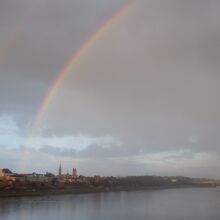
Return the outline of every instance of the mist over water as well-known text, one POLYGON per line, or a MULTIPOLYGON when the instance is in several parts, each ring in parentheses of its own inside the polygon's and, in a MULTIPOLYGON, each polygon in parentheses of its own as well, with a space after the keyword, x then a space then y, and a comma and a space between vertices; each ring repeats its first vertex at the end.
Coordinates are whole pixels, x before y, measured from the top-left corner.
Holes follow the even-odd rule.
POLYGON ((74 195, 51 196, 47 197, 25 198, 14 198, 0 199, 0 220, 37 220, 41 219, 54 220, 62 219, 69 220, 110 220, 114 219, 121 220, 178 220, 192 219, 195 220, 215 220, 220 219, 220 188, 189 188, 187 189, 173 189, 161 190, 143 191, 129 192, 109 193, 74 195))

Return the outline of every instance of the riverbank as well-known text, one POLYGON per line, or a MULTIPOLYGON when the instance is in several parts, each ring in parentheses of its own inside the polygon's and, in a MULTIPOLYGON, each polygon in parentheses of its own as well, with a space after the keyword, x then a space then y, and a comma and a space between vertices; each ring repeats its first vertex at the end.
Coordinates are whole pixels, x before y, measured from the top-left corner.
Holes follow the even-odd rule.
POLYGON ((194 188, 209 187, 213 187, 213 185, 174 185, 172 186, 157 186, 137 187, 127 187, 129 186, 123 187, 101 187, 85 188, 57 189, 29 190, 0 190, 0 198, 15 197, 27 197, 46 196, 58 195, 73 194, 81 194, 98 193, 117 192, 128 191, 132 191, 153 190, 158 190, 176 188, 194 188))

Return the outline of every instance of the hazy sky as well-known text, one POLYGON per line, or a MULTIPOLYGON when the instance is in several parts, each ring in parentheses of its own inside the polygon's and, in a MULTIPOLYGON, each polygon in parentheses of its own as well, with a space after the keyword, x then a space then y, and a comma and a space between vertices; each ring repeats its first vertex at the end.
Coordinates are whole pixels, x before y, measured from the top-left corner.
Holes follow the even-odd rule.
POLYGON ((85 53, 78 64, 74 66, 57 91, 33 136, 28 138, 32 121, 43 98, 52 81, 69 58, 92 33, 126 3, 126 0, 40 0, 36 1, 24 0, 9 0, 0 2, 0 145, 0 167, 7 167, 19 172, 48 171, 56 173, 61 160, 64 172, 69 172, 73 167, 77 167, 80 173, 86 175, 100 174, 105 175, 181 175, 205 177, 220 177, 219 169, 220 165, 219 131, 220 127, 220 104, 219 100, 220 88, 220 61, 220 17, 219 12, 220 2, 212 0, 137 0, 130 10, 123 14, 85 53))

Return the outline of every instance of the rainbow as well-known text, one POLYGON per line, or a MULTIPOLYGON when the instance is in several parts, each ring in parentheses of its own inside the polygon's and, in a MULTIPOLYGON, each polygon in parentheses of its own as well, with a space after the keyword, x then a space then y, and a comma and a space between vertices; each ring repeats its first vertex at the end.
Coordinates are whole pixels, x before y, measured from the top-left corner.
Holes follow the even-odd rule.
POLYGON ((64 81, 65 77, 69 74, 74 67, 79 61, 81 57, 85 54, 87 50, 89 50, 96 41, 112 26, 116 23, 119 18, 123 16, 126 12, 128 12, 132 5, 134 4, 135 0, 129 0, 123 7, 112 15, 108 20, 101 24, 99 28, 94 33, 90 35, 87 39, 70 58, 57 75, 53 81, 41 103, 39 108, 37 111, 36 115, 32 124, 31 133, 32 135, 38 126, 41 120, 55 94, 60 84, 64 81))

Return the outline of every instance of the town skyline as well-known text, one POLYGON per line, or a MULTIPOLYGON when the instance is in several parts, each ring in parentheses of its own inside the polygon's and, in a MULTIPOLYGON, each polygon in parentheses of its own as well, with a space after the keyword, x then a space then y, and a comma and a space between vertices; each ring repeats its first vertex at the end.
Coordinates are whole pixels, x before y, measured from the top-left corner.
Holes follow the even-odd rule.
POLYGON ((216 187, 220 186, 220 179, 196 178, 192 178, 181 176, 154 176, 150 175, 140 176, 127 176, 123 177, 119 176, 116 177, 112 176, 101 176, 97 175, 91 176, 84 176, 77 173, 77 169, 73 168, 71 174, 63 174, 61 164, 60 162, 57 175, 47 172, 44 174, 40 174, 35 172, 23 174, 21 173, 15 173, 8 168, 0 169, 0 195, 5 197, 14 196, 18 197, 23 196, 35 196, 64 194, 87 193, 112 192, 119 191, 147 190, 152 189, 178 188, 193 187, 216 187))

